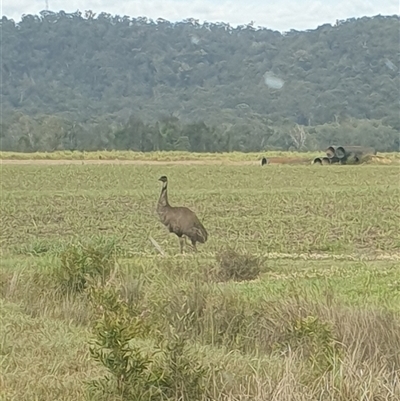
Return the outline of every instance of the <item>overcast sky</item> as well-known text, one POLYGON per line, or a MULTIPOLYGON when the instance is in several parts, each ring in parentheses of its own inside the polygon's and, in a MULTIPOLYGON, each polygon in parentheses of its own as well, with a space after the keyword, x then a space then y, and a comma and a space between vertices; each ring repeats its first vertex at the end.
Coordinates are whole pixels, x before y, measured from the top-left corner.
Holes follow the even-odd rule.
MULTIPOLYGON (((133 17, 144 16, 154 19, 161 17, 172 22, 191 17, 204 21, 213 22, 226 22, 234 26, 254 21, 255 26, 261 26, 280 31, 314 29, 325 23, 335 24, 336 19, 344 19, 355 17, 399 14, 399 0, 239 0, 127 0, 123 1, 89 0, 47 0, 51 11, 62 11, 69 12, 91 10, 97 13, 103 12, 133 17)), ((22 14, 37 14, 46 7, 46 0, 1 0, 1 14, 13 19, 17 22, 21 20, 22 14)))

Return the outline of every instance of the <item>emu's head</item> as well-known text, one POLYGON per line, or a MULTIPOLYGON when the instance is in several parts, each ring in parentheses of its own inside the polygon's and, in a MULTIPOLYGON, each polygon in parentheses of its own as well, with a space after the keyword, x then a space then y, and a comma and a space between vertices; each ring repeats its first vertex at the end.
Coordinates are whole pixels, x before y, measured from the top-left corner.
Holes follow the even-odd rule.
POLYGON ((160 177, 159 180, 160 181, 164 183, 168 183, 166 182, 168 181, 166 176, 164 175, 160 177))

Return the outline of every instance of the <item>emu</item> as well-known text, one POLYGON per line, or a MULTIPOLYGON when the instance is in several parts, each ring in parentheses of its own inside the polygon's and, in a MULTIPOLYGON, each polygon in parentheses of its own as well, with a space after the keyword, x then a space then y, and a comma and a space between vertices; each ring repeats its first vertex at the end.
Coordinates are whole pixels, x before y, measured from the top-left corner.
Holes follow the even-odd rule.
POLYGON ((157 206, 157 213, 162 224, 168 228, 169 232, 178 235, 180 246, 180 252, 183 253, 184 244, 187 244, 186 237, 187 237, 191 240, 192 248, 197 253, 196 242, 205 243, 208 237, 208 233, 202 223, 200 222, 195 213, 186 207, 174 207, 169 205, 167 191, 168 181, 167 177, 164 175, 158 179, 163 183, 157 206))
POLYGON ((264 157, 263 156, 261 163, 261 164, 263 167, 266 163, 267 165, 267 159, 264 157))

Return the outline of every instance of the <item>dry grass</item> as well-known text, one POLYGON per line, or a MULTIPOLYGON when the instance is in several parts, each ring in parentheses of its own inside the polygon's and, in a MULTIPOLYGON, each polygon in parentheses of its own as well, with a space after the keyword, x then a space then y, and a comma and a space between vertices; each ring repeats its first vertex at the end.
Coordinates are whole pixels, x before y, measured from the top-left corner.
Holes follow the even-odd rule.
MULTIPOLYGON (((7 152, 0 151, 0 159, 4 164, 13 161, 28 162, 39 161, 51 163, 60 163, 69 161, 94 162, 134 162, 139 164, 144 163, 174 163, 183 164, 187 163, 198 164, 223 163, 250 163, 259 164, 262 157, 266 156, 270 164, 294 164, 309 163, 316 157, 320 156, 322 152, 305 152, 271 151, 247 153, 235 152, 213 153, 195 153, 180 151, 137 152, 133 151, 94 151, 90 152, 78 151, 37 152, 31 153, 7 152)), ((382 164, 396 164, 400 163, 400 157, 398 152, 380 153, 377 156, 366 158, 365 163, 382 164)))
POLYGON ((79 328, 65 320, 61 321, 50 319, 46 317, 30 317, 16 305, 5 300, 0 300, 0 309, 1 321, 0 325, 1 349, 1 368, 2 374, 0 396, 5 400, 13 400, 30 401, 34 399, 41 400, 49 400, 60 399, 73 401, 84 398, 84 387, 76 384, 83 382, 97 373, 99 369, 90 358, 86 343, 89 339, 89 331, 79 328))
MULTIPOLYGON (((144 338, 134 337, 129 346, 149 355, 162 348, 139 378, 142 384, 144 375, 175 371, 163 389, 169 400, 288 400, 393 401, 400 398, 400 291, 400 256, 398 167, 392 166, 332 166, 328 168, 314 168, 310 166, 245 166, 69 165, 60 166, 4 165, 1 170, 1 202, 0 206, 2 255, 0 275, 1 397, 6 400, 109 400, 136 399, 118 392, 109 370, 89 354, 89 342, 100 334, 104 316, 116 296, 118 322, 111 320, 106 324, 115 325, 138 320, 148 332, 144 338), (154 212, 159 189, 156 178, 165 173, 170 178, 170 202, 192 206, 210 232, 210 240, 200 247, 198 254, 178 255, 178 241, 159 224, 154 212), (172 328, 178 340, 185 340, 184 350, 167 351, 159 338, 171 339, 172 328), (198 365, 202 368, 200 388, 184 389, 176 377, 184 377, 188 384, 198 373, 198 365), (93 388, 93 380, 102 378, 108 371, 111 378, 105 395, 93 388), (148 237, 154 237, 167 254, 159 256, 148 237), (89 296, 92 285, 101 292, 96 302, 89 296), (84 285, 77 289, 71 284, 77 276, 84 285)), ((132 381, 125 384, 132 392, 132 381)))
POLYGON ((191 161, 195 160, 202 161, 222 161, 226 160, 235 161, 260 161, 263 156, 269 157, 300 158, 311 159, 315 154, 315 152, 300 153, 279 151, 251 153, 232 152, 220 153, 195 153, 180 151, 164 151, 152 152, 118 151, 95 151, 91 152, 71 151, 59 151, 50 153, 44 152, 27 153, 9 152, 0 152, 0 159, 5 160, 65 160, 109 160, 154 161, 191 161))

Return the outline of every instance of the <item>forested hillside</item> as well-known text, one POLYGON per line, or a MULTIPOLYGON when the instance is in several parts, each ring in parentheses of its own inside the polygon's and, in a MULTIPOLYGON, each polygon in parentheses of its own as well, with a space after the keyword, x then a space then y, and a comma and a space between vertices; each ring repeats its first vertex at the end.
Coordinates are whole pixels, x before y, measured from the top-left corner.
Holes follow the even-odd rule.
POLYGON ((274 148, 317 149, 336 142, 375 146, 380 151, 399 150, 399 16, 354 19, 321 26, 317 30, 282 33, 249 25, 233 28, 226 24, 199 23, 193 19, 173 23, 160 19, 156 20, 77 12, 72 14, 44 11, 37 15, 27 15, 18 23, 3 17, 1 22, 2 70, 1 95, 3 119, 1 133, 1 149, 26 151, 68 149, 109 149, 218 151, 235 150, 249 151, 274 148))

